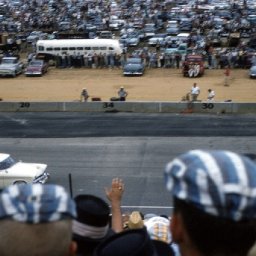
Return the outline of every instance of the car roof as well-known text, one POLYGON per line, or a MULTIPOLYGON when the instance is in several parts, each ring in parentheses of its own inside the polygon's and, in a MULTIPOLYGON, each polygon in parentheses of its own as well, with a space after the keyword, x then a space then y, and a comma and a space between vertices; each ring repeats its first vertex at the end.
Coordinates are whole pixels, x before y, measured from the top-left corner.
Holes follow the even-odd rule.
POLYGON ((0 162, 4 160, 10 156, 10 154, 2 153, 0 153, 0 162))

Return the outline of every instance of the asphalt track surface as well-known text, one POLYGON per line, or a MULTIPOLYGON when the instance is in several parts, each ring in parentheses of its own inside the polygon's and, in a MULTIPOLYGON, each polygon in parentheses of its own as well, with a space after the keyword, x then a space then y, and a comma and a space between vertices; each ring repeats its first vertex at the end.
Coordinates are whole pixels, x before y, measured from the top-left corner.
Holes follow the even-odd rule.
POLYGON ((165 190, 163 176, 164 166, 176 156, 188 150, 197 148, 210 149, 227 149, 242 153, 256 153, 256 115, 227 115, 161 114, 104 113, 37 113, 28 112, 24 113, 0 113, 0 152, 10 153, 15 159, 30 162, 40 162, 48 164, 48 170, 51 175, 50 182, 62 185, 69 189, 69 176, 72 181, 72 195, 83 193, 94 194, 105 198, 104 187, 109 186, 113 177, 121 177, 125 183, 125 193, 123 199, 123 211, 130 211, 134 209, 139 209, 145 213, 152 212, 160 214, 170 214, 172 210, 172 204, 171 195, 165 190))
POLYGON ((0 137, 7 137, 14 138, 18 137, 35 138, 64 138, 87 137, 114 137, 119 136, 123 137, 134 136, 155 136, 225 136, 256 136, 256 115, 207 115, 185 114, 163 114, 129 113, 108 113, 60 112, 34 113, 32 112, 18 113, 0 113, 0 137))

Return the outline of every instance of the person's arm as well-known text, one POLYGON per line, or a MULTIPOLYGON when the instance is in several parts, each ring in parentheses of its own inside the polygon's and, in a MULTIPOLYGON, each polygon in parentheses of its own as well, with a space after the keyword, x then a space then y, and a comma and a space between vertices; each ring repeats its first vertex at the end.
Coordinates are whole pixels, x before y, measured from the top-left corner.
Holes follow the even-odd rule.
POLYGON ((118 233, 123 231, 123 225, 121 207, 121 203, 124 190, 124 184, 122 180, 118 178, 114 178, 112 181, 111 187, 109 188, 105 188, 105 192, 107 197, 110 202, 112 211, 112 228, 114 232, 118 233))

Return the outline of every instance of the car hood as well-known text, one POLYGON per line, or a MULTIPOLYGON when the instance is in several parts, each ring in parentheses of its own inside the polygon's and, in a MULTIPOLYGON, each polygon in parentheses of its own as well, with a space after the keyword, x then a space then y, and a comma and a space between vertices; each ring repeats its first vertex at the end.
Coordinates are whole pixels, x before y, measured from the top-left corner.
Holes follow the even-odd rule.
POLYGON ((124 71, 133 71, 142 70, 143 68, 143 66, 136 64, 126 64, 124 67, 124 71))
POLYGON ((17 176, 21 175, 20 176, 30 175, 36 177, 37 177, 43 174, 47 167, 47 165, 45 164, 31 163, 17 162, 16 164, 12 166, 9 170, 11 171, 13 175, 17 176))
POLYGON ((1 64, 0 67, 0 69, 8 69, 13 68, 14 70, 15 66, 12 64, 1 64))

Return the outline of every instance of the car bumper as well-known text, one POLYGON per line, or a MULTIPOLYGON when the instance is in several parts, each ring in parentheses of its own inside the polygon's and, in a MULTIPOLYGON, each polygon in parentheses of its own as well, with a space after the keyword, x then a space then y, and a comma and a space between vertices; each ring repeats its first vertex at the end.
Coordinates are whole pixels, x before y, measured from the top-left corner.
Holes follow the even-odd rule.
POLYGON ((45 171, 42 175, 33 180, 33 183, 39 183, 43 184, 46 183, 46 182, 48 179, 50 175, 50 174, 46 172, 45 171))
POLYGON ((141 72, 123 72, 123 75, 143 75, 143 73, 141 72))
POLYGON ((25 72, 25 75, 28 76, 35 76, 42 75, 42 72, 34 71, 28 71, 30 72, 25 72))

